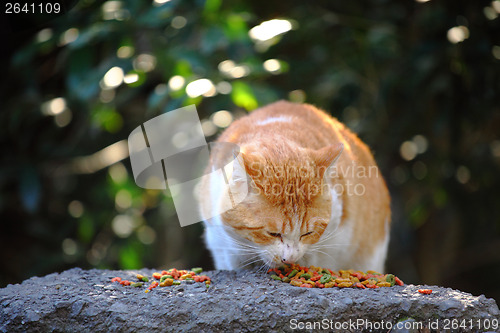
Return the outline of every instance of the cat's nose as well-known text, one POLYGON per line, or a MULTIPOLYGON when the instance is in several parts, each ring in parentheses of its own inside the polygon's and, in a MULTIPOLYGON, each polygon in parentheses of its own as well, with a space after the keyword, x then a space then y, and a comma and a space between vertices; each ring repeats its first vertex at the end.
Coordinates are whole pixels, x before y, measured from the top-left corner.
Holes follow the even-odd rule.
POLYGON ((287 260, 286 258, 282 258, 282 260, 281 261, 286 264, 291 264, 292 262, 287 260))

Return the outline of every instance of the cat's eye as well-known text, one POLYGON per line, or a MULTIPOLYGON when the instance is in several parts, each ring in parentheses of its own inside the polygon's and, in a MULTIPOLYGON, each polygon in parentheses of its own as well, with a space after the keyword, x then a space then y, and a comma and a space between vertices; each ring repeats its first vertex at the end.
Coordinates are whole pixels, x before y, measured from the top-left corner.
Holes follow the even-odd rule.
POLYGON ((309 235, 313 233, 313 231, 309 231, 311 232, 308 232, 304 234, 301 235, 301 238, 309 235))
POLYGON ((270 236, 275 237, 281 237, 281 234, 279 233, 274 233, 268 232, 270 236))

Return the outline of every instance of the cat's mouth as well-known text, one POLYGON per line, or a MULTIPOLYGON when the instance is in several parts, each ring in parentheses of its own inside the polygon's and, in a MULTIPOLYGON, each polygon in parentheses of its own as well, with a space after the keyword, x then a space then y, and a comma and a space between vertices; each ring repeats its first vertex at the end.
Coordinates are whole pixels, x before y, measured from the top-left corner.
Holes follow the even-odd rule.
POLYGON ((274 268, 277 267, 284 265, 282 264, 286 264, 288 265, 296 263, 296 261, 287 260, 283 258, 283 257, 279 255, 275 255, 272 259, 270 266, 274 268))

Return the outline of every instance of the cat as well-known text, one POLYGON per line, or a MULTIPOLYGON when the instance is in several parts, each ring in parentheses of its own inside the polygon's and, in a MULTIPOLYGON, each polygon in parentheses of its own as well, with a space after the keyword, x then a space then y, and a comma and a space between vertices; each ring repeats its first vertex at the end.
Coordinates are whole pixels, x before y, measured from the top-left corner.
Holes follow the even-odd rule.
MULTIPOLYGON (((216 217, 206 218, 214 215, 214 210, 226 204, 227 196, 222 195, 223 186, 209 176, 200 185, 200 212, 205 224, 205 242, 213 257, 216 269, 232 270, 252 265, 263 267, 277 267, 284 263, 295 263, 305 266, 316 266, 334 269, 374 270, 383 273, 388 246, 391 214, 389 192, 369 149, 359 138, 337 120, 312 105, 279 101, 258 109, 235 121, 221 135, 216 142, 232 142, 240 148, 228 177, 232 191, 249 191, 243 201, 216 217)), ((215 170, 224 158, 217 150, 213 149, 207 171, 215 170)))

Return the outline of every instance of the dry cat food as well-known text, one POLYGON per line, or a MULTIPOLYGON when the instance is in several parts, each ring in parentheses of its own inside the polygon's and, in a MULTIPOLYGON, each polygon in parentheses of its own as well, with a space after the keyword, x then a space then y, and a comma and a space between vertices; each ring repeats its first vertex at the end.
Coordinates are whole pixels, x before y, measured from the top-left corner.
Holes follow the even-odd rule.
POLYGON ((383 274, 373 271, 362 272, 351 270, 343 270, 335 271, 328 269, 313 266, 309 267, 304 267, 294 264, 290 265, 284 265, 278 268, 272 268, 267 271, 271 274, 271 278, 299 287, 314 288, 325 288, 338 287, 342 288, 351 287, 355 287, 363 289, 368 288, 390 287, 396 285, 404 285, 403 281, 392 274, 383 274))
POLYGON ((180 285, 182 280, 186 283, 204 282, 208 289, 212 280, 207 275, 200 275, 203 269, 198 267, 190 270, 178 270, 174 268, 160 272, 153 273, 151 279, 141 274, 136 275, 138 282, 133 282, 117 277, 111 279, 111 282, 117 282, 124 286, 141 287, 146 283, 149 283, 150 279, 152 281, 145 291, 146 293, 159 286, 163 287, 175 285, 180 285))
POLYGON ((422 294, 430 294, 432 293, 432 289, 419 289, 418 292, 422 294))

